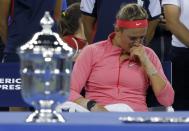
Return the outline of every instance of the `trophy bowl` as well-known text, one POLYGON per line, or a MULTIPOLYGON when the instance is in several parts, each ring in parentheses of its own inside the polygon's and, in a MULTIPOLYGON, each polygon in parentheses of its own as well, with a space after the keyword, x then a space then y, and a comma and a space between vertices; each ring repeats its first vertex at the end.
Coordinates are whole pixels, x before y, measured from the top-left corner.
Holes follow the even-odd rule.
POLYGON ((21 65, 20 71, 21 75, 22 83, 22 88, 21 92, 22 96, 26 103, 34 107, 35 111, 27 118, 26 122, 40 122, 44 123, 48 122, 52 123, 57 122, 65 122, 65 121, 61 114, 57 113, 55 110, 56 105, 60 102, 64 102, 66 100, 69 93, 70 75, 72 68, 72 56, 74 56, 74 52, 72 48, 62 41, 58 34, 52 31, 51 29, 54 23, 53 19, 50 16, 49 12, 46 12, 43 18, 41 19, 42 31, 35 33, 32 39, 18 49, 18 53, 20 57, 21 65))

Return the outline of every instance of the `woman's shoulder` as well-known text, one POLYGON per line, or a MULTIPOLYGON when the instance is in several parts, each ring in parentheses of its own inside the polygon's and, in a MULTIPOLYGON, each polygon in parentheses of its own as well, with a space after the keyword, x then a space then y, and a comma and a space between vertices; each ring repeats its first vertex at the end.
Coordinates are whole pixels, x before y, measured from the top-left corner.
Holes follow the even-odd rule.
POLYGON ((156 54, 152 48, 144 46, 145 50, 148 55, 154 55, 152 56, 156 55, 156 54))
POLYGON ((145 50, 148 56, 151 60, 155 60, 159 59, 157 55, 152 48, 148 47, 145 46, 145 50))
POLYGON ((104 50, 107 44, 107 43, 106 39, 105 41, 102 41, 91 44, 86 46, 85 48, 90 48, 91 50, 99 52, 104 50))
POLYGON ((83 50, 81 51, 81 55, 85 57, 91 57, 91 58, 93 61, 95 63, 100 60, 103 56, 106 48, 105 48, 107 44, 106 43, 108 42, 104 41, 100 41, 100 42, 95 43, 85 46, 83 50))
POLYGON ((155 64, 157 64, 157 62, 160 62, 159 58, 155 52, 154 51, 154 50, 149 47, 145 47, 145 49, 146 53, 151 61, 155 64))

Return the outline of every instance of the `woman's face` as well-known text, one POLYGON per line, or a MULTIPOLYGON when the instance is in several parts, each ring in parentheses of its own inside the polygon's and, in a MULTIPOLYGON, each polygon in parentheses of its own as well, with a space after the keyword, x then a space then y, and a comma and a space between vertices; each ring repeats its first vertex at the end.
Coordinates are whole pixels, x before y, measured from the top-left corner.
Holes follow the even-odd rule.
POLYGON ((147 28, 137 28, 133 29, 126 29, 120 30, 118 34, 119 36, 119 47, 121 47, 124 51, 125 52, 129 53, 130 48, 136 45, 137 44, 143 44, 143 41, 145 36, 147 32, 147 28))

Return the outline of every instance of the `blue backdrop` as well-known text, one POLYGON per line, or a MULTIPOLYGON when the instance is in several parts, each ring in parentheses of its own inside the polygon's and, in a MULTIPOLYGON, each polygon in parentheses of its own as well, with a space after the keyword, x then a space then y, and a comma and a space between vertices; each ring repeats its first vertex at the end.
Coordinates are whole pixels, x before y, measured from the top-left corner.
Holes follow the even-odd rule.
POLYGON ((19 71, 20 65, 15 63, 16 64, 0 64, 0 107, 18 106, 28 106, 23 100, 21 96, 21 91, 20 93, 21 87, 21 82, 20 75, 19 71))

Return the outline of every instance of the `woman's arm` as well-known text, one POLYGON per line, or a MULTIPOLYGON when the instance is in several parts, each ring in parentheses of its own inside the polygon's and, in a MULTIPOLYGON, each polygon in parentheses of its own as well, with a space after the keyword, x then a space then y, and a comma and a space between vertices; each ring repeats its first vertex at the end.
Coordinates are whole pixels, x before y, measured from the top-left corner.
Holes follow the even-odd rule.
POLYGON ((94 34, 96 31, 95 30, 96 18, 94 17, 82 14, 82 18, 81 16, 84 28, 84 33, 86 37, 87 41, 89 44, 93 43, 94 35, 94 34))
MULTIPOLYGON (((85 98, 80 94, 87 81, 90 76, 91 70, 92 72, 93 65, 93 61, 95 57, 95 55, 93 55, 93 51, 91 46, 86 46, 82 51, 76 60, 76 62, 73 69, 71 80, 70 96, 69 99, 70 100, 82 106, 87 109, 87 104, 89 101, 89 100, 85 98)), ((106 111, 106 109, 102 106, 98 104, 95 104, 95 106, 91 108, 91 111, 106 111)))
POLYGON ((158 57, 153 52, 153 59, 149 59, 149 57, 148 57, 144 66, 144 68, 146 71, 149 78, 150 82, 152 86, 153 91, 158 101, 161 105, 168 106, 172 105, 172 104, 174 100, 174 91, 170 83, 166 77, 164 73, 163 69, 158 57))
MULTIPOLYGON (((90 100, 83 98, 85 97, 81 97, 77 99, 74 101, 74 102, 82 106, 87 109, 89 108, 87 107, 88 103, 90 100)), ((106 112, 107 110, 103 107, 105 106, 100 105, 97 103, 89 110, 92 112, 106 112)))
POLYGON ((171 32, 184 44, 188 47, 189 47, 189 30, 180 20, 180 16, 181 10, 178 6, 174 5, 172 5, 166 4, 168 5, 164 5, 164 12, 166 21, 166 25, 171 32))
POLYGON ((156 29, 156 28, 159 23, 159 19, 152 19, 154 20, 150 20, 149 23, 149 24, 146 36, 146 44, 149 45, 150 45, 150 43, 154 36, 156 29))
POLYGON ((93 43, 94 36, 96 32, 95 25, 96 25, 97 13, 97 6, 95 6, 95 3, 98 1, 94 0, 81 0, 80 11, 81 9, 82 15, 82 20, 84 28, 84 33, 86 37, 88 43, 91 44, 93 43))
POLYGON ((159 59, 155 53, 150 49, 148 49, 148 56, 144 47, 145 46, 140 45, 138 45, 136 46, 131 48, 131 56, 134 57, 132 56, 138 57, 149 79, 152 86, 153 91, 155 95, 156 96, 159 103, 165 106, 171 106, 174 100, 174 92, 172 87, 170 83, 167 79, 163 71, 163 69, 159 60, 159 59))
POLYGON ((62 7, 62 0, 56 0, 54 11, 54 19, 57 21, 59 21, 61 17, 62 7))
POLYGON ((0 10, 1 8, 0 15, 0 36, 4 44, 6 44, 8 31, 8 18, 10 14, 10 10, 11 0, 0 0, 0 10))

